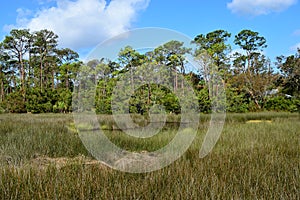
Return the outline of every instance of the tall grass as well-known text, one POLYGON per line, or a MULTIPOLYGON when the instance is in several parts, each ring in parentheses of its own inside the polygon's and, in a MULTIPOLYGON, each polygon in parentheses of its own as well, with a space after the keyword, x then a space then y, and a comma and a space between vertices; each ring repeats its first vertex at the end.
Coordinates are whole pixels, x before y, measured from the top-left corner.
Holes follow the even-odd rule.
POLYGON ((0 115, 0 159, 0 164, 9 163, 18 166, 27 160, 40 155, 45 155, 51 157, 58 157, 62 156, 73 157, 79 154, 83 154, 87 155, 88 153, 82 144, 78 136, 68 130, 67 125, 72 121, 71 115, 53 115, 49 114, 45 115, 34 115, 26 114, 18 115, 6 114, 4 115, 0 115))
MULTIPOLYGON (((132 174, 116 171, 96 162, 90 164, 84 159, 70 159, 80 155, 87 159, 91 156, 85 149, 76 133, 67 128, 72 122, 72 115, 0 115, 0 155, 1 159, 0 178, 0 199, 300 199, 300 120, 298 114, 280 113, 251 113, 249 114, 229 114, 222 134, 217 144, 211 153, 203 159, 199 159, 199 150, 208 126, 209 116, 204 115, 196 139, 186 153, 178 160, 169 166, 158 171, 141 174, 132 174), (56 158, 63 157, 71 160, 58 167, 55 163, 39 163, 33 162, 40 156, 56 158), (272 120, 272 123, 245 123, 249 120, 272 120)), ((136 139, 124 135, 120 132, 106 130, 105 134, 118 145, 129 150, 136 151, 146 150, 153 151, 168 143, 176 133, 175 129, 167 127, 162 132, 150 139, 136 139)), ((102 123, 113 123, 109 115, 102 123)), ((181 118, 177 116, 177 120, 181 118)))

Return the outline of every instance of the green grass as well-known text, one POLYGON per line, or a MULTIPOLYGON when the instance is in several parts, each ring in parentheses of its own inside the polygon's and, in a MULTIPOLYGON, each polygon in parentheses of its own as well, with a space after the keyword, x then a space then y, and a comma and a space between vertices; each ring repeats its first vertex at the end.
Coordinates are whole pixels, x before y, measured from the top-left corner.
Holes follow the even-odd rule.
MULTIPOLYGON (((158 171, 141 174, 133 174, 116 171, 96 162, 91 162, 91 157, 82 144, 76 132, 68 127, 72 126, 72 115, 47 114, 41 115, 34 115, 28 114, 16 115, 10 114, 0 115, 0 199, 300 199, 300 121, 299 114, 283 113, 251 113, 247 114, 228 114, 222 134, 217 144, 211 153, 203 159, 199 159, 199 150, 208 126, 209 115, 201 115, 201 124, 196 138, 186 153, 178 160, 169 166, 158 171), (245 123, 249 120, 271 120, 273 123, 245 123)), ((136 139, 125 135, 118 131, 105 130, 105 134, 114 142, 121 147, 133 151, 153 151, 162 147, 170 141, 176 133, 176 122, 180 121, 180 116, 169 116, 169 122, 162 132, 152 138, 146 139, 136 139)), ((112 127, 114 123, 111 116, 99 116, 99 121, 108 127, 112 127)), ((134 116, 137 123, 145 123, 139 116, 134 116)))

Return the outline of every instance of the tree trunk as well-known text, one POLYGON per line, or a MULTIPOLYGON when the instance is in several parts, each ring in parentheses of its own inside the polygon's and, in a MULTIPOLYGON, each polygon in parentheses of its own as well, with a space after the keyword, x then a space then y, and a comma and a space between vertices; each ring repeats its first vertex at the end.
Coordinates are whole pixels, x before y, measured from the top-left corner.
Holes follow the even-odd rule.
POLYGON ((52 80, 51 79, 52 83, 52 90, 56 89, 55 88, 55 72, 53 69, 51 74, 52 78, 51 76, 52 80))
POLYGON ((1 84, 0 88, 1 86, 0 97, 0 101, 1 103, 4 99, 4 84, 2 78, 1 80, 1 84))
POLYGON ((131 82, 131 87, 133 91, 134 89, 134 85, 133 74, 133 70, 131 64, 130 66, 130 70, 131 82))
POLYGON ((65 81, 67 91, 69 88, 69 79, 67 74, 66 76, 66 80, 65 81))
POLYGON ((178 87, 178 76, 177 72, 176 67, 174 68, 175 74, 175 84, 174 91, 177 91, 178 87))
POLYGON ((43 57, 41 57, 40 66, 40 89, 42 92, 43 86, 43 77, 42 79, 43 75, 43 70, 42 72, 43 68, 43 57))
POLYGON ((148 83, 148 105, 150 105, 151 101, 151 85, 152 84, 148 83))
POLYGON ((25 86, 24 88, 25 82, 25 72, 24 68, 23 57, 22 59, 23 56, 21 52, 19 52, 19 59, 18 57, 19 61, 20 69, 19 68, 20 72, 21 90, 21 94, 23 97, 23 101, 25 101, 25 86))
POLYGON ((252 98, 254 101, 254 102, 258 109, 261 109, 261 106, 260 106, 258 101, 253 92, 254 91, 250 91, 249 89, 249 93, 252 98))

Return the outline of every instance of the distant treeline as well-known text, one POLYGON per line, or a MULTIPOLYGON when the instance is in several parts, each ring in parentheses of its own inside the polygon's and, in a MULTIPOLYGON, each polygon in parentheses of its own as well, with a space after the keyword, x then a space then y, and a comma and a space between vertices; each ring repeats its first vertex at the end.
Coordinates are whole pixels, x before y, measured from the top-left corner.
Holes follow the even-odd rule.
POLYGON ((234 42, 242 50, 233 54, 228 43, 231 34, 223 30, 218 30, 205 34, 197 35, 191 43, 198 47, 194 49, 188 49, 182 42, 172 40, 147 53, 141 53, 129 46, 120 49, 117 60, 110 60, 106 58, 100 58, 84 64, 78 60, 78 53, 68 48, 58 49, 58 36, 51 31, 47 30, 32 32, 26 29, 19 30, 15 29, 0 42, 0 112, 22 113, 27 112, 35 113, 54 112, 72 112, 72 93, 76 87, 80 87, 76 81, 77 74, 86 72, 90 83, 95 85, 96 92, 94 106, 97 113, 110 114, 111 110, 112 93, 117 83, 126 74, 145 70, 146 66, 157 66, 163 70, 162 76, 166 75, 172 84, 172 89, 151 83, 135 88, 133 79, 130 83, 135 90, 129 102, 129 109, 131 113, 147 114, 152 106, 158 104, 163 105, 167 112, 180 113, 181 106, 174 92, 182 87, 182 81, 179 77, 183 77, 193 86, 199 105, 200 112, 211 113, 211 98, 207 84, 212 78, 212 72, 222 77, 226 95, 226 112, 243 112, 268 110, 277 111, 289 111, 294 112, 300 110, 300 48, 296 54, 288 57, 278 56, 275 63, 271 63, 270 59, 263 54, 263 50, 267 47, 266 39, 257 32, 250 30, 243 30, 234 37, 234 42), (199 71, 187 71, 186 53, 191 54, 202 67, 199 71))

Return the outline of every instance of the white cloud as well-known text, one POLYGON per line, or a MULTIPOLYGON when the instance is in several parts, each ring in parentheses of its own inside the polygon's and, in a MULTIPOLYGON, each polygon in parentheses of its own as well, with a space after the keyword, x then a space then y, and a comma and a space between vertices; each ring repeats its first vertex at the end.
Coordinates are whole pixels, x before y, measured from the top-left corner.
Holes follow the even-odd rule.
MULTIPOLYGON (((4 26, 3 29, 5 32, 10 32, 10 30, 19 28, 21 24, 27 24, 28 22, 27 16, 28 18, 28 16, 32 16, 33 14, 34 13, 30 10, 28 9, 24 9, 20 8, 16 10, 17 14, 17 18, 16 21, 17 25, 13 24, 7 25, 4 26)), ((21 28, 25 28, 24 26, 21 28)))
POLYGON ((244 15, 251 15, 255 16, 260 15, 264 15, 268 14, 272 12, 280 12, 287 9, 287 8, 291 6, 297 2, 297 0, 232 0, 232 2, 228 3, 227 4, 227 8, 231 10, 234 13, 244 15))
POLYGON ((112 0, 109 4, 104 0, 56 0, 56 6, 40 10, 35 13, 33 17, 24 17, 24 12, 19 11, 19 14, 17 20, 17 25, 8 25, 7 27, 29 28, 32 31, 44 29, 48 29, 58 34, 60 46, 72 48, 76 50, 83 48, 93 47, 103 40, 125 31, 129 29, 136 18, 139 11, 147 8, 150 0, 112 0))

